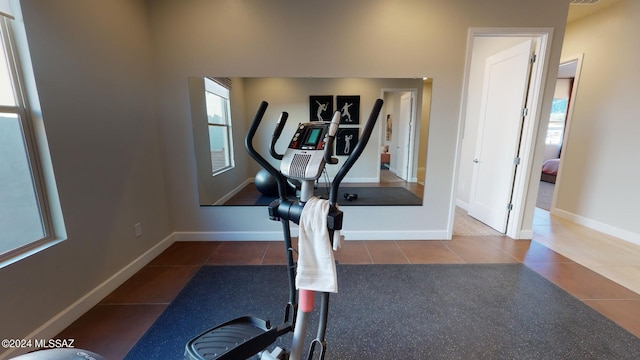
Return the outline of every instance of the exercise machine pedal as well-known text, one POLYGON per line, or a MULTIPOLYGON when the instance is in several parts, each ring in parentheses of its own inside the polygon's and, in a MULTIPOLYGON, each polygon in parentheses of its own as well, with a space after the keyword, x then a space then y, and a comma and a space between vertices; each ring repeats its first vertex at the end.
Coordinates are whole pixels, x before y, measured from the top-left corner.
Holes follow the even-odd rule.
POLYGON ((192 359, 220 360, 231 359, 246 359, 256 354, 274 342, 279 335, 277 326, 271 327, 270 322, 255 317, 247 316, 228 321, 206 331, 199 336, 191 340, 187 345, 185 351, 185 357, 192 359))

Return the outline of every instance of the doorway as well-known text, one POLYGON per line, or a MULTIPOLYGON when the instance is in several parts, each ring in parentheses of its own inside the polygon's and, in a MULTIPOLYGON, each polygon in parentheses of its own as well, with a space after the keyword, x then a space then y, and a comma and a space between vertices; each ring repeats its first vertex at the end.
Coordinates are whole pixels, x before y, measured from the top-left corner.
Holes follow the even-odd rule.
MULTIPOLYGON (((507 215, 504 227, 499 226, 499 232, 515 239, 531 238, 532 232, 523 230, 523 222, 525 211, 534 211, 535 202, 526 202, 536 135, 535 131, 538 122, 542 97, 544 66, 549 49, 549 40, 552 30, 529 31, 505 30, 504 32, 478 29, 471 29, 469 33, 467 63, 465 71, 464 91, 462 100, 460 142, 458 156, 458 174, 456 180, 456 207, 464 211, 470 210, 472 200, 471 192, 482 193, 485 189, 476 187, 473 181, 475 160, 481 161, 476 156, 476 148, 478 144, 478 133, 482 133, 479 117, 483 94, 486 59, 501 52, 524 42, 530 42, 535 54, 530 65, 530 90, 525 96, 523 112, 517 127, 519 131, 510 131, 509 140, 516 145, 515 156, 507 161, 516 167, 506 180, 502 179, 503 186, 512 188, 506 190, 501 187, 501 192, 506 193, 509 200, 503 205, 507 215)), ((456 209, 452 209, 452 218, 454 222, 456 209)), ((492 194, 482 194, 489 198, 492 194)))
POLYGON ((573 107, 576 96, 583 54, 563 59, 560 63, 552 107, 546 137, 541 179, 536 203, 536 207, 551 213, 555 207, 559 186, 555 186, 560 182, 563 151, 567 147, 568 134, 572 121, 573 107))
POLYGON ((417 183, 417 163, 414 150, 417 140, 417 89, 383 89, 384 109, 383 113, 385 117, 384 130, 381 134, 381 142, 382 146, 381 153, 380 176, 381 180, 392 181, 388 179, 412 183, 417 183))

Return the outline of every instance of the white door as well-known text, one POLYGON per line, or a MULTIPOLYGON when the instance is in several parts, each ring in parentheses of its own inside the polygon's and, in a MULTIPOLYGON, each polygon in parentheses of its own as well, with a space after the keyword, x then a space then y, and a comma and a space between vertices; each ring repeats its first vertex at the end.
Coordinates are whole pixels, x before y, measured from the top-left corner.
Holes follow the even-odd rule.
POLYGON ((520 44, 487 58, 485 68, 483 90, 471 188, 468 214, 503 233, 506 229, 515 174, 523 117, 523 111, 526 101, 530 75, 530 60, 533 53, 533 40, 528 40, 520 44))
POLYGON ((413 99, 412 94, 409 92, 402 95, 400 105, 398 127, 399 133, 396 152, 397 154, 397 162, 394 166, 397 172, 396 175, 407 182, 410 174, 408 170, 409 166, 411 141, 412 125, 412 111, 413 99))

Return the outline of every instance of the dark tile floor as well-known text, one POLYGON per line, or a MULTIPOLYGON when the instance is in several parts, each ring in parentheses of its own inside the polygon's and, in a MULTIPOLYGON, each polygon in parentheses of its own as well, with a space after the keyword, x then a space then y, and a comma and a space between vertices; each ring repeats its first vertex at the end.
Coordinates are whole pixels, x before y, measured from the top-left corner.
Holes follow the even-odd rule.
MULTIPOLYGON (((179 242, 174 244, 83 316, 58 335, 58 338, 74 338, 76 347, 92 350, 109 359, 122 359, 131 348, 202 265, 252 265, 285 264, 282 242, 252 242, 179 242)), ((640 337, 640 324, 637 317, 628 314, 640 314, 640 295, 609 280, 534 241, 513 240, 502 236, 482 236, 471 237, 456 236, 450 241, 346 241, 336 255, 338 262, 346 264, 412 264, 435 263, 453 264, 476 263, 522 263, 603 314, 636 336, 640 337)))

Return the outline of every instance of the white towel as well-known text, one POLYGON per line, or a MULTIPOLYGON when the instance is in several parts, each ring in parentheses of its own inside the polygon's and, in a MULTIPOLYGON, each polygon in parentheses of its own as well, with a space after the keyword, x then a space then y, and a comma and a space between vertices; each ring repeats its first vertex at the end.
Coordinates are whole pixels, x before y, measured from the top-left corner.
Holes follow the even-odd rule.
MULTIPOLYGON (((322 292, 337 292, 337 279, 335 262, 327 227, 327 217, 330 207, 329 201, 313 197, 306 202, 302 211, 299 223, 298 258, 296 281, 296 288, 322 292)), ((337 242, 339 247, 339 233, 337 242)))

